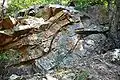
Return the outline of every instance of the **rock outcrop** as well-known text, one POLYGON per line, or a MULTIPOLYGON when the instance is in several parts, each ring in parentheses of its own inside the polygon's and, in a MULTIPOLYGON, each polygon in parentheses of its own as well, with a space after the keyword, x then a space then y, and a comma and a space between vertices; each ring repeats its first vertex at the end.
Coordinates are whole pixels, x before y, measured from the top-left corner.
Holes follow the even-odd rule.
MULTIPOLYGON (((32 62, 32 70, 33 74, 19 75, 21 74, 12 73, 10 77, 10 80, 22 79, 29 80, 41 80, 47 80, 45 79, 52 80, 84 80, 88 79, 93 80, 119 80, 120 69, 118 65, 119 65, 119 57, 120 57, 118 53, 114 52, 113 53, 108 51, 114 48, 114 44, 107 34, 109 32, 109 28, 107 25, 103 25, 103 23, 108 20, 102 21, 102 19, 107 19, 107 14, 104 18, 99 12, 99 14, 97 14, 96 10, 93 13, 91 8, 89 13, 81 12, 74 10, 74 8, 71 8, 59 5, 42 6, 42 7, 37 5, 37 7, 31 8, 26 10, 28 14, 19 15, 19 18, 17 18, 19 22, 14 28, 14 30, 13 34, 14 38, 12 43, 7 43, 7 45, 2 44, 0 44, 0 46, 2 45, 2 49, 14 49, 19 48, 23 52, 27 51, 27 54, 22 55, 24 58, 22 62, 13 64, 8 66, 9 67, 13 67, 24 65, 28 63, 31 64, 32 62), (27 18, 26 19, 22 16, 26 16, 27 18), (94 13, 98 15, 96 15, 93 17, 94 13), (100 20, 98 16, 99 15, 101 19, 100 20), (112 55, 114 56, 110 58, 109 56, 113 56, 112 55), (20 18, 20 16, 23 17, 23 18, 20 18)), ((118 51, 120 50, 115 50, 118 51)), ((20 69, 15 69, 18 70, 20 69)))

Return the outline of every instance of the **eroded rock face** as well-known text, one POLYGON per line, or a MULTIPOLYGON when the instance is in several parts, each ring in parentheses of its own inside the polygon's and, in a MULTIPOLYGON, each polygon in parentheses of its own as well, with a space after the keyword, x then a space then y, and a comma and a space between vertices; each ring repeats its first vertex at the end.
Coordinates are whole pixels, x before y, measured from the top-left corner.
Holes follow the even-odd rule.
MULTIPOLYGON (((24 59, 27 60, 36 58, 38 59, 34 60, 34 67, 33 67, 35 72, 42 72, 42 75, 47 75, 45 76, 50 78, 53 80, 72 80, 78 78, 76 79, 81 79, 80 75, 82 75, 83 76, 87 79, 94 80, 103 80, 101 79, 108 80, 119 80, 119 77, 117 72, 118 66, 112 63, 108 64, 109 59, 105 58, 105 56, 103 56, 107 50, 111 49, 111 46, 114 46, 112 42, 108 37, 107 35, 108 27, 101 25, 103 23, 101 19, 99 20, 97 13, 100 12, 95 9, 95 11, 89 15, 86 13, 82 13, 75 10, 69 10, 69 8, 66 9, 64 6, 57 5, 57 7, 56 8, 54 4, 53 6, 48 6, 44 8, 50 9, 52 9, 53 14, 44 14, 48 16, 47 17, 46 19, 43 15, 44 18, 28 17, 28 19, 23 19, 20 24, 19 24, 15 27, 15 31, 19 31, 29 29, 31 30, 29 36, 25 36, 25 34, 21 34, 21 35, 26 37, 23 38, 19 41, 15 43, 14 42, 15 48, 17 43, 20 46, 25 45, 23 46, 28 46, 27 49, 28 55, 28 59, 24 59), (62 76, 58 74, 58 78, 53 76, 57 75, 57 70, 55 69, 62 69, 60 68, 65 68, 69 71, 64 73, 67 73, 63 75, 62 76), (83 75, 81 73, 76 75, 77 71, 79 71, 83 69, 88 71, 87 73, 89 74, 84 73, 83 75), (33 34, 34 29, 32 32, 31 28, 35 28, 35 33, 33 34), (91 16, 95 14, 97 15, 95 16, 91 16), (73 72, 71 71, 73 68, 73 72), (50 75, 46 74, 50 73, 50 75), (98 21, 97 23, 95 22, 98 21), (37 58, 40 57, 42 58, 37 58)), ((38 75, 33 75, 32 78, 30 74, 30 77, 25 77, 25 79, 29 80, 36 80, 40 76, 38 75)), ((115 54, 113 59, 114 59, 118 58, 117 54, 115 54)), ((20 77, 21 79, 21 76, 17 76, 18 78, 20 77)), ((63 72, 66 71, 65 69, 63 72)), ((41 75, 40 78, 42 78, 41 75)))
MULTIPOLYGON (((58 65, 63 68, 65 67, 67 68, 71 68, 75 67, 81 69, 85 68, 86 69, 92 74, 90 75, 89 75, 90 80, 98 80, 102 79, 109 80, 117 80, 120 78, 115 74, 117 73, 112 72, 111 73, 112 69, 110 71, 107 64, 106 63, 102 63, 104 62, 105 58, 103 57, 101 57, 101 53, 105 53, 108 49, 111 49, 111 47, 113 44, 104 33, 97 33, 89 34, 88 36, 84 37, 80 40, 78 39, 81 37, 80 34, 76 34, 75 31, 80 28, 82 28, 84 33, 84 31, 106 31, 106 28, 108 31, 108 28, 101 25, 97 25, 90 22, 92 21, 88 18, 84 20, 81 20, 83 24, 81 26, 81 23, 77 23, 73 25, 68 26, 66 30, 66 31, 61 32, 58 36, 57 40, 55 40, 54 44, 56 43, 58 44, 54 47, 56 51, 51 53, 52 54, 48 54, 48 58, 47 56, 43 59, 37 60, 36 63, 37 63, 36 66, 41 65, 44 69, 48 70, 55 67, 57 65, 58 65), (75 44, 77 44, 74 50, 70 52, 68 51, 72 49, 75 44), (47 66, 46 68, 42 63, 46 64, 47 66), (103 59, 103 62, 99 61, 99 60, 103 59), (53 55, 54 57, 56 59, 53 59, 53 55), (54 65, 52 66, 50 68, 50 65, 54 65), (109 46, 108 44, 109 42, 109 46), (70 53, 72 54, 69 54, 70 53)), ((114 68, 117 70, 119 68, 114 68)), ((115 67, 115 65, 113 66, 115 67)))

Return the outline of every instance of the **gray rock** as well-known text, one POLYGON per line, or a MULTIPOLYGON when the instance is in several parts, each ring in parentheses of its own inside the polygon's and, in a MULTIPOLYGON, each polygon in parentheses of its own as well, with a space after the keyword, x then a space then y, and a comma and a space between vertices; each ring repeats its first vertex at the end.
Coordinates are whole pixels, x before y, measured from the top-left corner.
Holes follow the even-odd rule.
POLYGON ((108 62, 109 62, 120 65, 120 49, 115 49, 113 50, 107 51, 104 56, 108 62))
POLYGON ((15 18, 19 19, 24 17, 27 13, 28 9, 23 9, 19 11, 18 11, 16 15, 15 13, 15 18))
POLYGON ((19 80, 20 78, 21 77, 15 74, 13 74, 11 75, 9 80, 19 80))
POLYGON ((51 58, 47 57, 41 58, 43 59, 36 60, 36 63, 35 63, 37 67, 41 68, 39 69, 44 69, 48 71, 49 70, 55 66, 56 64, 55 65, 55 60, 56 59, 52 58, 52 55, 51 58))
POLYGON ((106 36, 105 36, 102 34, 94 34, 90 35, 84 39, 83 44, 83 48, 90 52, 91 52, 91 54, 96 52, 99 53, 100 53, 102 48, 106 43, 106 38, 107 40, 106 36))
POLYGON ((76 75, 73 73, 69 73, 65 75, 64 75, 61 80, 75 80, 76 75))

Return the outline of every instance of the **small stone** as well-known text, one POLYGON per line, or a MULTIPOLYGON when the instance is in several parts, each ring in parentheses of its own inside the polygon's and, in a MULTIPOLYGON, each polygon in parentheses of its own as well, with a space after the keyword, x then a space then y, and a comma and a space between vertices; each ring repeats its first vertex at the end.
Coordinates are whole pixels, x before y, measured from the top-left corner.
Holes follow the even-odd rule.
MULTIPOLYGON (((58 79, 53 77, 49 74, 46 74, 47 80, 58 80, 58 79)), ((46 80, 46 79, 45 78, 45 80, 46 80)))
POLYGON ((44 52, 48 52, 49 50, 49 48, 45 48, 44 51, 44 52))
POLYGON ((120 49, 115 49, 115 50, 112 54, 112 61, 114 61, 118 60, 119 62, 120 58, 120 49))
POLYGON ((75 80, 75 74, 74 73, 70 73, 68 74, 64 76, 63 76, 62 80, 75 80))
POLYGON ((21 77, 15 74, 13 74, 11 75, 9 80, 16 80, 21 77))

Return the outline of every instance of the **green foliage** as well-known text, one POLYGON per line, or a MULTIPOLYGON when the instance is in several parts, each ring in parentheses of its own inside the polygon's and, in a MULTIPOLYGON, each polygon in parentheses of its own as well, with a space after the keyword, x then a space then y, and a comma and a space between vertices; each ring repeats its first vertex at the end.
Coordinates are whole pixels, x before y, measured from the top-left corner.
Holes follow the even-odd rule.
MULTIPOLYGON (((7 6, 9 6, 8 11, 8 13, 11 13, 9 14, 14 13, 22 9, 28 8, 30 6, 40 4, 59 4, 66 5, 72 0, 8 0, 9 2, 8 1, 9 5, 7 6)), ((77 11, 78 10, 82 10, 92 5, 100 5, 100 4, 108 6, 107 5, 107 0, 76 0, 75 2, 77 11)))
POLYGON ((11 56, 10 53, 11 55, 11 51, 7 50, 9 51, 1 52, 0 53, 0 61, 5 61, 3 60, 7 61, 5 60, 10 60, 11 56))
POLYGON ((68 3, 69 0, 9 0, 8 4, 9 2, 8 6, 10 7, 8 9, 8 13, 13 13, 19 10, 27 8, 30 6, 40 4, 64 4, 64 5, 68 3))
POLYGON ((0 52, 0 61, 6 60, 10 59, 8 58, 9 56, 5 54, 1 54, 0 52))
POLYGON ((19 58, 19 52, 14 50, 9 50, 2 52, 1 50, 0 53, 0 61, 17 61, 19 58))
POLYGON ((76 6, 77 4, 76 9, 79 10, 85 10, 87 7, 97 5, 103 5, 107 6, 108 5, 107 0, 76 0, 76 6))
POLYGON ((82 73, 78 75, 78 79, 76 80, 87 80, 88 78, 88 72, 87 71, 83 71, 82 73))
POLYGON ((27 8, 32 5, 37 4, 43 3, 41 2, 45 0, 9 0, 9 5, 8 3, 9 8, 8 9, 8 13, 12 13, 11 12, 13 13, 19 10, 27 8))

